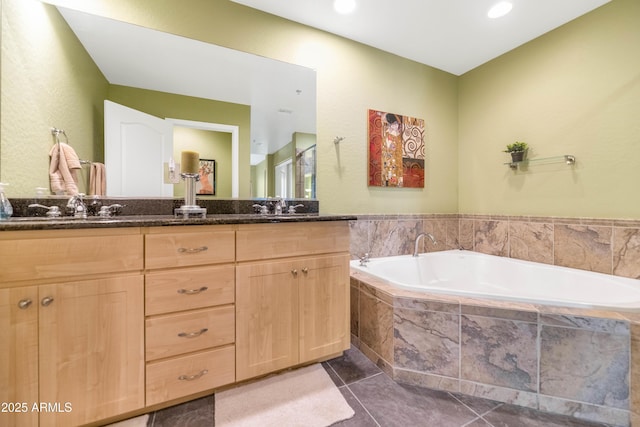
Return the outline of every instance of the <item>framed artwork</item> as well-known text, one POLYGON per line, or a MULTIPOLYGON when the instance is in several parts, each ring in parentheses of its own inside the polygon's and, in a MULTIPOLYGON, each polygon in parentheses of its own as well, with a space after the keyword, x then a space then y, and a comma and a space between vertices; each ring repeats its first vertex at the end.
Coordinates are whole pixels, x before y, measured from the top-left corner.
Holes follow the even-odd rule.
POLYGON ((376 110, 368 110, 369 166, 368 186, 424 188, 425 153, 424 136, 425 129, 424 120, 376 110))
POLYGON ((216 195, 216 161, 211 159, 199 159, 199 179, 196 183, 196 193, 200 195, 216 195))

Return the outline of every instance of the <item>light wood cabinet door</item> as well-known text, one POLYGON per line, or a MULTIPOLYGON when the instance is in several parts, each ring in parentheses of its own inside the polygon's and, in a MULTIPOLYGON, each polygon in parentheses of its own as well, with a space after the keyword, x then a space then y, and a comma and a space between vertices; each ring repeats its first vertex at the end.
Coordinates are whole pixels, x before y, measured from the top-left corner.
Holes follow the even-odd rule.
POLYGON ((348 254, 326 256, 295 258, 281 261, 244 264, 238 265, 236 281, 236 324, 237 380, 243 380, 341 352, 349 347, 349 295, 348 254))
POLYGON ((350 295, 349 276, 348 272, 349 264, 349 255, 341 255, 307 259, 301 263, 303 272, 300 276, 299 286, 298 290, 300 303, 300 363, 314 360, 341 352, 349 348, 350 337, 349 333, 350 295))
POLYGON ((281 262, 267 262, 238 265, 236 269, 236 380, 239 381, 289 367, 298 363, 298 300, 297 287, 298 279, 294 264, 290 260, 281 262))
POLYGON ((58 403, 63 410, 59 412, 40 412, 40 426, 68 426, 85 424, 144 407, 144 324, 143 275, 126 276, 39 286, 39 349, 40 401, 58 403))
POLYGON ((36 286, 7 289, 0 289, 0 402, 2 406, 0 410, 0 425, 8 427, 29 427, 38 425, 38 412, 32 410, 32 405, 38 401, 38 309, 37 302, 38 294, 36 286))

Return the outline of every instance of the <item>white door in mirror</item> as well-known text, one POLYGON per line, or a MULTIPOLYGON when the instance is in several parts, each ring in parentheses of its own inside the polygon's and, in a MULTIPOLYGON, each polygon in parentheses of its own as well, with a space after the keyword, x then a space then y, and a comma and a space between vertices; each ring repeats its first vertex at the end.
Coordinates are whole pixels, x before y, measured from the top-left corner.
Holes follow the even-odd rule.
POLYGON ((105 160, 107 183, 107 195, 112 196, 137 197, 173 197, 173 184, 164 184, 164 165, 168 164, 173 154, 173 125, 165 120, 110 101, 105 100, 104 104, 105 124, 105 160))

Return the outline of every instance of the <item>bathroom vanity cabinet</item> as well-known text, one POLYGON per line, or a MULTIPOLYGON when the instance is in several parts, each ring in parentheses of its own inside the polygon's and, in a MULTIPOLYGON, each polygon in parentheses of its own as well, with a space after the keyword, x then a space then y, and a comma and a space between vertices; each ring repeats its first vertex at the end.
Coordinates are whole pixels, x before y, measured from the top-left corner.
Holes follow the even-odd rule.
POLYGON ((224 386, 286 368, 335 356, 349 347, 349 233, 347 221, 320 221, 295 223, 228 224, 185 226, 141 226, 0 231, 0 401, 6 406, 0 416, 1 426, 74 426, 111 421, 180 402, 224 386))
POLYGON ((124 230, 79 230, 0 233, 0 287, 0 383, 0 400, 6 407, 0 418, 3 426, 65 426, 80 425, 144 407, 144 330, 140 320, 143 315, 142 237, 137 229, 124 230))
POLYGON ((145 264, 147 268, 145 300, 146 360, 146 404, 149 406, 235 382, 235 265, 235 232, 231 226, 203 226, 199 227, 158 227, 149 229, 145 237, 145 264))
POLYGON ((260 224, 241 226, 237 232, 236 303, 236 366, 237 380, 243 380, 285 368, 335 355, 349 347, 349 235, 346 223, 281 224, 278 228, 260 224))

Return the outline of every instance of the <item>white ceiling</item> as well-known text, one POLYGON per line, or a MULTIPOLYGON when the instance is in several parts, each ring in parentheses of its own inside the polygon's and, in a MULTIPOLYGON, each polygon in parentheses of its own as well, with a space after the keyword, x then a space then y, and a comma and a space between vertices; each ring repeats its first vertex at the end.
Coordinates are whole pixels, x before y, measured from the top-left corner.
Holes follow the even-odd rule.
POLYGON ((611 0, 510 0, 513 5, 511 13, 499 19, 488 19, 487 14, 490 7, 500 0, 357 0, 356 10, 348 15, 339 15, 333 9, 333 0, 231 0, 237 3, 351 39, 454 74, 460 75, 588 12, 611 0))

